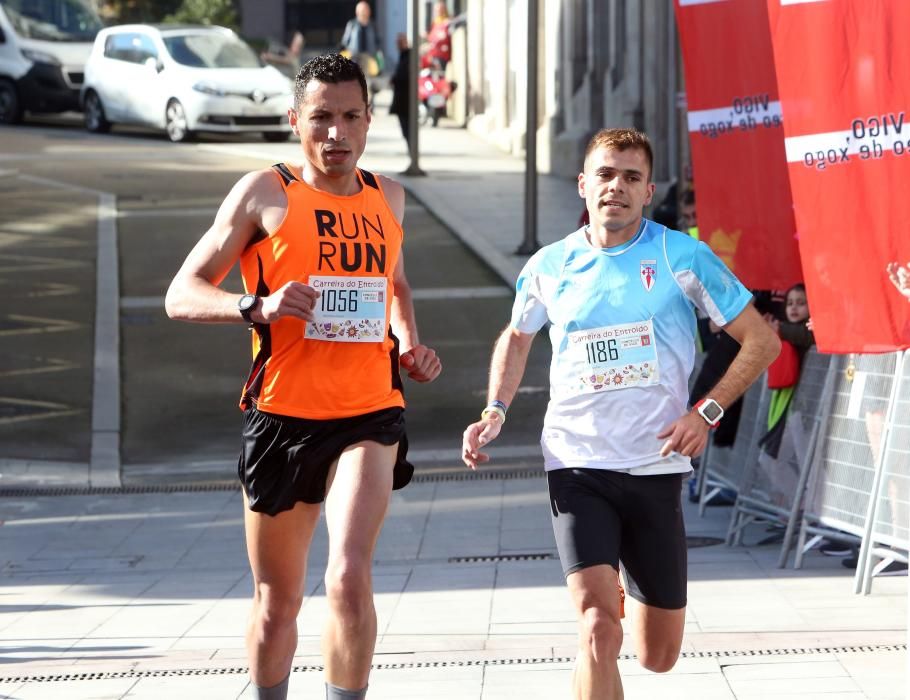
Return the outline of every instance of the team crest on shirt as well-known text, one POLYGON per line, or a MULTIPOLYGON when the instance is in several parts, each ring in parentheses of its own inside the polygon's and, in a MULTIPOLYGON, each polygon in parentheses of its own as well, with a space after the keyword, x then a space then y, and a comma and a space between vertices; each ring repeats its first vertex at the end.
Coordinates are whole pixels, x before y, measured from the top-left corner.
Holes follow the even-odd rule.
POLYGON ((640 278, 646 291, 650 292, 654 286, 656 279, 656 260, 640 260, 640 278))

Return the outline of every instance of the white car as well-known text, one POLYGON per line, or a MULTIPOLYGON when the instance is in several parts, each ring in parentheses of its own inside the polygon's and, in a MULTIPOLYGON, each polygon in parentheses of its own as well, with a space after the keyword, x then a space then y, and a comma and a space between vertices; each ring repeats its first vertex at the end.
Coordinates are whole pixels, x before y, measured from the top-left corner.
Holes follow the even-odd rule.
POLYGON ((232 133, 260 132, 267 141, 286 141, 291 134, 286 111, 292 106, 292 83, 274 67, 264 65, 255 52, 232 31, 223 27, 170 25, 121 25, 104 29, 98 33, 85 68, 85 78, 81 93, 86 128, 93 132, 107 132, 114 123, 140 124, 165 129, 169 138, 174 142, 190 140, 197 131, 232 133))

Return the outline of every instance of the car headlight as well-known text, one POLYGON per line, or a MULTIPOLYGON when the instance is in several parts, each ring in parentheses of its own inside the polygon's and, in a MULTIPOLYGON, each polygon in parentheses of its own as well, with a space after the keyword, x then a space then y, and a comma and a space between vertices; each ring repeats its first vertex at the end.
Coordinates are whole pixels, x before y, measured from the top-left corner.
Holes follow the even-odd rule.
POLYGON ((56 57, 49 53, 43 51, 32 49, 25 49, 25 48, 20 50, 24 57, 30 61, 58 66, 62 65, 60 61, 56 57))
POLYGON ((208 95, 220 97, 227 96, 224 90, 210 83, 204 82, 199 82, 193 85, 193 89, 197 91, 208 95))

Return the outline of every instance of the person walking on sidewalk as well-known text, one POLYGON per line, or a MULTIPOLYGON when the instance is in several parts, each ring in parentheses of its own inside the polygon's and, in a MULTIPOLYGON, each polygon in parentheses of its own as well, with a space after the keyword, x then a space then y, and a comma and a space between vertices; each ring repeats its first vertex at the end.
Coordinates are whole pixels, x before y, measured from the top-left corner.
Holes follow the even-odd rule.
POLYGON ((323 635, 327 699, 364 698, 377 631, 371 579, 372 556, 392 492, 410 482, 414 468, 408 463, 400 366, 416 382, 432 382, 442 369, 435 352, 420 343, 402 255, 404 192, 399 183, 359 168, 371 119, 365 77, 356 63, 336 54, 310 59, 297 75, 289 122, 303 149, 302 165, 283 163, 244 175, 229 193, 210 228, 191 251, 168 289, 165 308, 172 318, 201 322, 250 323, 254 360, 241 399, 244 421, 238 471, 245 497, 245 531, 255 591, 246 640, 255 697, 261 700, 285 699, 297 638, 296 619, 302 603, 307 555, 324 500, 330 546, 325 579, 329 616, 323 635), (219 285, 238 260, 246 294, 223 291, 219 285))
POLYGON ((491 362, 487 406, 463 434, 462 459, 472 469, 490 459, 484 450, 502 431, 509 404, 517 393, 535 333, 549 322, 552 348, 551 391, 541 439, 549 490, 554 534, 579 626, 579 646, 573 678, 574 699, 622 698, 617 660, 623 638, 618 581, 620 566, 630 598, 630 615, 638 659, 649 671, 666 672, 675 665, 681 646, 685 615, 687 574, 686 541, 680 501, 683 477, 690 471, 690 458, 702 452, 709 430, 776 356, 780 341, 750 303, 751 295, 704 243, 643 218, 643 208, 650 203, 656 186, 651 182, 653 158, 648 137, 633 129, 600 130, 589 142, 577 188, 589 211, 590 224, 535 253, 520 274, 510 323, 496 341, 491 362), (696 325, 693 305, 703 310, 743 346, 731 366, 705 399, 688 411, 687 379, 693 367, 696 325))

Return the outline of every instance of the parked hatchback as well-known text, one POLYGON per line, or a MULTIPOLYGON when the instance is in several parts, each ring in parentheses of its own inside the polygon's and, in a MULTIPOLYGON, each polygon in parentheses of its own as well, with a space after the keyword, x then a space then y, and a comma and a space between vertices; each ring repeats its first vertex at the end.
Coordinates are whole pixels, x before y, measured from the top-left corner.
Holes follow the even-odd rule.
POLYGON ((163 25, 120 25, 99 31, 85 69, 85 79, 81 94, 86 128, 93 132, 107 132, 114 123, 140 124, 164 129, 172 141, 187 141, 198 131, 235 133, 260 131, 267 141, 286 141, 291 134, 286 113, 292 102, 291 82, 273 67, 263 65, 256 53, 232 31, 223 27, 163 25))

